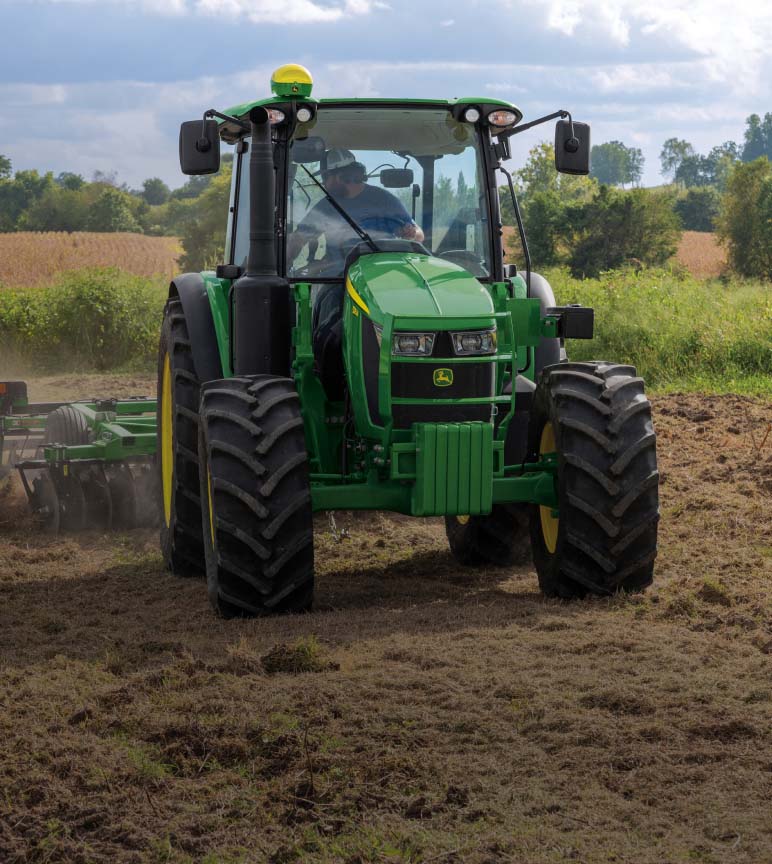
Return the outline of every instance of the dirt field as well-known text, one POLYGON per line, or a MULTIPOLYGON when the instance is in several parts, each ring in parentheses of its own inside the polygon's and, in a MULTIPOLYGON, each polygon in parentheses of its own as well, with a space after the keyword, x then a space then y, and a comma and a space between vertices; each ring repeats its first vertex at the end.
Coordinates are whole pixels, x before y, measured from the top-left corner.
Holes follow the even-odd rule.
MULTIPOLYGON (((7 492, 0 514, 0 862, 20 862, 473 862, 652 862, 772 862, 772 445, 772 404, 744 398, 691 396, 654 399, 662 476, 661 542, 656 586, 643 596, 569 604, 541 599, 532 570, 464 570, 451 560, 440 521, 337 514, 351 536, 338 541, 321 518, 317 533, 317 606, 309 615, 227 623, 213 617, 199 579, 175 579, 163 570, 152 532, 45 538, 26 522, 22 500, 7 492)), ((120 382, 82 376, 68 395, 110 395, 120 382)), ((31 393, 37 399, 64 392, 64 379, 45 379, 31 393)), ((153 381, 136 377, 133 392, 153 392, 153 381)))
POLYGON ((178 239, 170 237, 154 237, 130 233, 52 232, 17 232, 0 235, 0 286, 30 286, 50 283, 61 271, 98 266, 102 267, 115 266, 134 274, 148 277, 156 275, 171 278, 178 272, 177 259, 181 250, 178 239))

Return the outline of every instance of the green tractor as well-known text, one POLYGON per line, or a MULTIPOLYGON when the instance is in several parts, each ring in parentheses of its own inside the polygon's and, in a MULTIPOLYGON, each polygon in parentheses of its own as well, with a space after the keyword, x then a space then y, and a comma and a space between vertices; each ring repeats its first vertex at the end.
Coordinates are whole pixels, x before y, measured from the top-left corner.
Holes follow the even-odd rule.
POLYGON ((557 306, 548 282, 532 271, 514 188, 502 162, 510 157, 510 136, 556 118, 556 170, 580 175, 589 171, 589 129, 562 110, 524 125, 515 105, 485 97, 449 100, 314 99, 308 70, 290 64, 273 73, 271 96, 182 124, 179 155, 184 174, 216 173, 223 143, 233 147, 233 172, 224 261, 214 272, 182 274, 172 282, 160 340, 157 408, 161 543, 166 562, 176 574, 206 573, 209 599, 226 618, 305 610, 312 604, 314 585, 313 513, 325 510, 386 510, 418 517, 444 517, 450 549, 460 563, 506 565, 531 554, 545 595, 566 598, 640 590, 652 582, 658 519, 658 475, 650 406, 634 367, 606 362, 569 362, 563 340, 592 337, 592 309, 557 306), (523 269, 504 262, 498 172, 508 179, 523 250, 523 269))

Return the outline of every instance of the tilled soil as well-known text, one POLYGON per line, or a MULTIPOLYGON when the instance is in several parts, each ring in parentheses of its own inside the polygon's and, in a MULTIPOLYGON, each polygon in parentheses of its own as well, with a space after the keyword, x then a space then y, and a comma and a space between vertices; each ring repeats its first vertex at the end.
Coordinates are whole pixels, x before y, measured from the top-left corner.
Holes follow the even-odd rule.
MULTIPOLYGON (((661 539, 655 586, 641 596, 567 603, 542 599, 532 569, 464 569, 450 557, 441 521, 336 513, 336 532, 320 517, 317 528, 317 604, 311 615, 224 622, 211 613, 202 580, 174 578, 163 569, 153 532, 40 536, 14 489, 4 492, 0 515, 0 862, 475 862, 772 862, 772 471, 772 404, 744 398, 671 395, 654 399, 662 482, 661 539)), ((32 397, 71 396, 63 379, 38 383, 32 397)), ((78 380, 79 394, 108 396, 111 381, 78 380)), ((134 379, 136 393, 153 391, 152 380, 134 379)))

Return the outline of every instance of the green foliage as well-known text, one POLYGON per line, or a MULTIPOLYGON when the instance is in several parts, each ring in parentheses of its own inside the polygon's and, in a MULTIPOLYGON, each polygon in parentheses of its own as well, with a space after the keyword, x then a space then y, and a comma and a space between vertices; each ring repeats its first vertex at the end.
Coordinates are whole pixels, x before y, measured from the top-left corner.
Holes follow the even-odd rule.
POLYGON ((772 161, 772 113, 765 113, 763 120, 756 113, 747 117, 742 156, 742 162, 752 162, 763 156, 772 161))
POLYGON ((766 157, 761 157, 753 162, 736 165, 730 176, 725 194, 722 199, 718 225, 719 236, 728 248, 730 265, 739 275, 757 278, 772 279, 772 165, 766 157))
POLYGON ((128 195, 120 190, 107 186, 103 190, 90 209, 88 214, 87 225, 88 230, 106 232, 140 232, 140 226, 132 213, 132 209, 128 199, 128 195))
POLYGON ((704 186, 702 187, 689 189, 676 201, 675 210, 681 220, 682 227, 686 230, 705 232, 711 232, 715 230, 715 221, 719 211, 721 197, 717 189, 713 186, 704 186))
POLYGON ((639 183, 643 172, 644 160, 642 152, 639 148, 628 147, 619 141, 612 141, 591 147, 591 175, 597 179, 600 183, 614 185, 623 185, 627 183, 639 183))
POLYGON ((1 154, 0 155, 0 179, 5 179, 11 176, 12 164, 10 159, 1 154))
POLYGON ((566 244, 571 251, 568 259, 573 275, 597 276, 601 271, 613 269, 631 262, 640 265, 662 265, 675 253, 680 232, 679 220, 674 211, 674 193, 667 189, 648 190, 636 189, 625 192, 602 185, 591 201, 570 208, 565 221, 566 244))
POLYGON ((18 171, 13 178, 0 180, 0 231, 6 232, 16 230, 18 221, 23 212, 41 198, 54 184, 53 176, 50 172, 42 176, 35 170, 18 171))
POLYGON ((166 295, 165 285, 112 268, 93 268, 63 273, 58 282, 46 288, 6 289, 0 291, 0 353, 18 356, 40 369, 85 368, 102 370, 127 366, 150 367, 156 354, 161 315, 166 295))
POLYGON ((674 178, 676 173, 684 159, 696 155, 694 149, 690 143, 684 140, 673 137, 664 142, 660 155, 660 159, 662 171, 662 175, 666 177, 674 178))
POLYGON ((171 193, 169 187, 159 178, 149 178, 144 181, 141 196, 148 205, 160 205, 167 202, 171 193))
POLYGON ((198 198, 184 202, 177 202, 177 225, 184 253, 179 260, 183 270, 196 272, 213 268, 224 259, 225 230, 231 179, 231 165, 225 165, 220 173, 213 178, 205 190, 198 198))
POLYGON ((568 341, 569 358, 577 360, 605 357, 634 365, 650 386, 658 388, 704 388, 738 392, 742 390, 772 392, 772 299, 767 288, 760 283, 737 281, 726 283, 717 280, 703 281, 671 271, 659 269, 625 270, 603 273, 596 279, 575 280, 564 268, 546 273, 559 303, 580 303, 595 308, 595 338, 590 341, 568 341))

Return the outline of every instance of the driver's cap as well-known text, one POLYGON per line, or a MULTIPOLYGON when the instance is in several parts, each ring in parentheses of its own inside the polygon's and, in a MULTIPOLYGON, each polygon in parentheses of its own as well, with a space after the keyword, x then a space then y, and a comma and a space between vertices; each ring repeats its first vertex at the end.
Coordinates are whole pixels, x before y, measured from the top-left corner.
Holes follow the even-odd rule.
POLYGON ((354 154, 349 150, 345 148, 332 148, 326 152, 326 165, 325 170, 329 172, 338 170, 348 166, 357 164, 354 154))

